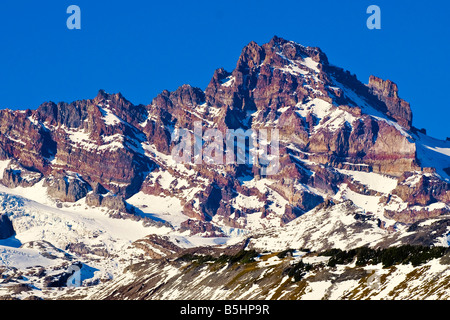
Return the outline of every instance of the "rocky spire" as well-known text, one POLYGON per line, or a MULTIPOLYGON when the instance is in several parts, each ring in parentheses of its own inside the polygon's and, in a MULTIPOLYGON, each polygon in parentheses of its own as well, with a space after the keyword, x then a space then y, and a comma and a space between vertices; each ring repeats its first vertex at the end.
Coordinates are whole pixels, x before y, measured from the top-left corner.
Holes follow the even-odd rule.
POLYGON ((409 103, 399 97, 398 92, 398 86, 393 82, 389 80, 384 80, 375 76, 371 75, 369 79, 369 83, 368 85, 370 92, 376 96, 382 101, 386 104, 387 110, 387 114, 397 120, 399 124, 409 130, 412 124, 412 112, 409 103))

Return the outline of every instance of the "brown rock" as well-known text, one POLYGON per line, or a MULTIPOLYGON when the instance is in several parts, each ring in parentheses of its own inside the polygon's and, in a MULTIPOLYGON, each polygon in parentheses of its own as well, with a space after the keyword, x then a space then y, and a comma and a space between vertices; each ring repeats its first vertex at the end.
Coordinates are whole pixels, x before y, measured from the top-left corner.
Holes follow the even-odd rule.
POLYGON ((204 236, 209 237, 221 237, 225 236, 221 230, 221 229, 208 222, 204 222, 197 220, 195 220, 189 219, 181 223, 179 232, 184 232, 188 230, 190 231, 190 235, 201 234, 204 236))
POLYGON ((3 176, 1 180, 2 184, 10 188, 15 188, 19 186, 25 187, 29 187, 35 184, 41 180, 43 176, 40 172, 32 171, 28 170, 24 168, 19 164, 13 161, 8 165, 8 167, 4 169, 3 176))
POLYGON ((383 80, 372 75, 370 75, 368 87, 370 88, 370 91, 386 104, 388 112, 387 114, 391 116, 399 122, 399 124, 409 130, 411 128, 412 120, 412 112, 409 103, 399 98, 398 93, 398 88, 396 84, 389 80, 383 80))

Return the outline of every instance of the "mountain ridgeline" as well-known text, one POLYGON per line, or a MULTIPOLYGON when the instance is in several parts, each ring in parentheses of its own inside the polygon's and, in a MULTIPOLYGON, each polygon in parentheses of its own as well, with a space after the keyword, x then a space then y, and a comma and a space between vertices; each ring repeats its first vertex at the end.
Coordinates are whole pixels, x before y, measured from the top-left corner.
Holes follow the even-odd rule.
POLYGON ((404 223, 413 223, 425 218, 436 217, 449 212, 450 196, 450 142, 433 139, 414 127, 410 105, 399 97, 399 89, 394 82, 373 76, 364 84, 348 71, 333 65, 319 48, 307 47, 275 36, 270 42, 260 45, 252 41, 242 50, 234 70, 217 69, 205 90, 184 84, 173 92, 164 90, 147 105, 134 105, 119 93, 109 94, 100 89, 96 98, 68 103, 45 102, 35 110, 18 111, 0 110, 0 160, 11 160, 3 173, 2 183, 11 188, 32 186, 41 182, 50 196, 59 202, 75 202, 85 198, 89 205, 132 214, 138 210, 126 200, 138 193, 180 199, 183 214, 191 219, 183 226, 195 233, 209 232, 215 235, 221 234, 220 226, 254 230, 268 226, 283 226, 305 213, 317 207, 350 199, 349 193, 372 197, 378 201, 371 207, 363 207, 365 211, 404 223), (249 164, 175 164, 170 157, 176 141, 172 141, 172 133, 177 129, 193 130, 194 124, 200 121, 205 129, 278 129, 280 171, 269 177, 261 176, 257 167, 249 164), (393 181, 392 189, 372 188, 357 177, 370 174, 393 181))

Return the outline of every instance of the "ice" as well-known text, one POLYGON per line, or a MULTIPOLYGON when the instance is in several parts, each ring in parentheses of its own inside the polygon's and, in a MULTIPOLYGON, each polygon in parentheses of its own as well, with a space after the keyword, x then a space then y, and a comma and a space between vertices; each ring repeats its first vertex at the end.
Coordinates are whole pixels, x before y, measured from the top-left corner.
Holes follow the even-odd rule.
POLYGON ((23 269, 31 267, 36 266, 48 267, 55 264, 55 261, 52 259, 46 258, 34 250, 32 249, 16 248, 5 246, 0 245, 0 266, 4 266, 10 268, 14 268, 23 269))
POLYGON ((379 203, 380 197, 374 196, 365 195, 357 193, 351 190, 345 184, 341 186, 341 187, 339 192, 335 195, 334 199, 341 199, 350 200, 357 206, 361 208, 366 212, 374 213, 378 212, 380 208, 379 203))

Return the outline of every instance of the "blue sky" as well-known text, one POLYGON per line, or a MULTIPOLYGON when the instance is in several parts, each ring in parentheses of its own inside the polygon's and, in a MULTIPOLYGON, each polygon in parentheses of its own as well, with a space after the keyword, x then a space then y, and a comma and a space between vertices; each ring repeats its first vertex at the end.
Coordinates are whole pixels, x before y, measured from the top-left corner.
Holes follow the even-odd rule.
POLYGON ((0 2, 0 108, 36 108, 44 101, 69 101, 95 97, 99 88, 111 93, 120 92, 133 103, 147 104, 163 89, 174 90, 185 82, 204 89, 210 80, 215 69, 221 67, 232 71, 243 47, 252 40, 260 44, 266 43, 275 35, 309 46, 318 46, 326 53, 331 63, 349 70, 365 83, 372 74, 398 83, 400 97, 410 102, 414 114, 413 125, 419 128, 426 128, 430 135, 443 139, 450 135, 449 121, 450 29, 448 19, 449 1, 360 0, 286 1, 247 0, 207 1, 108 1, 62 0, 48 1, 18 0, 0 2), (81 9, 81 30, 69 30, 66 26, 67 15, 66 10, 69 5, 78 5, 81 9), (367 7, 374 4, 381 8, 381 30, 370 30, 366 27, 367 7))

